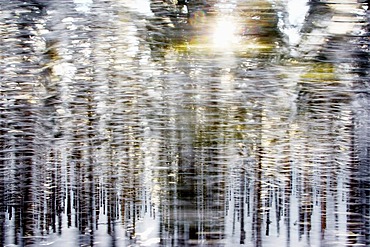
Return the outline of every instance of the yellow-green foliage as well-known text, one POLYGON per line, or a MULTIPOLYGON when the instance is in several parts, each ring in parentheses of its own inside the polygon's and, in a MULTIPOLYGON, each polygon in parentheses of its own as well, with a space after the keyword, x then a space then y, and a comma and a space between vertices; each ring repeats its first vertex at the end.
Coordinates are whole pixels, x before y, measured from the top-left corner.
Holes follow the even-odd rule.
POLYGON ((330 63, 316 63, 312 65, 310 69, 308 69, 307 73, 304 74, 300 77, 303 79, 309 80, 313 82, 321 82, 332 81, 336 80, 335 67, 330 63))

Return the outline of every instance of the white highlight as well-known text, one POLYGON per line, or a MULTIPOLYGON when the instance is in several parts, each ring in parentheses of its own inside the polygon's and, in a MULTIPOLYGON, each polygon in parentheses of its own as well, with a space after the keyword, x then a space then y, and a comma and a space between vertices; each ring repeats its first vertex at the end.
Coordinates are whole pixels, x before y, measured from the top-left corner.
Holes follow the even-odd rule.
POLYGON ((150 1, 148 0, 121 0, 122 4, 128 7, 135 12, 148 16, 153 16, 153 14, 150 8, 150 1))
POLYGON ((288 20, 290 28, 288 28, 284 31, 288 36, 291 44, 293 45, 299 43, 300 39, 300 30, 304 22, 306 16, 309 9, 309 8, 308 4, 307 6, 308 0, 288 0, 287 6, 288 16, 288 20))
POLYGON ((91 0, 73 0, 76 5, 76 10, 79 12, 83 12, 87 13, 90 12, 91 7, 93 3, 93 1, 91 0))
POLYGON ((233 19, 232 17, 227 16, 223 18, 218 20, 217 19, 216 25, 213 31, 212 41, 214 46, 217 48, 229 48, 236 44, 238 42, 238 38, 236 33, 237 29, 236 23, 233 19))

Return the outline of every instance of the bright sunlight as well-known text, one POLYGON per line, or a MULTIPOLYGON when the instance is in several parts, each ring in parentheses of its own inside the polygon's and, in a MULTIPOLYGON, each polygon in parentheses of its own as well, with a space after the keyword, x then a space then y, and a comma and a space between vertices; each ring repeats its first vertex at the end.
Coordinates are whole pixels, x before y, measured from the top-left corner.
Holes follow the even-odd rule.
POLYGON ((220 48, 224 49, 228 49, 232 48, 232 46, 237 44, 238 42, 237 27, 235 20, 230 16, 224 16, 223 18, 219 18, 215 24, 215 26, 213 32, 212 40, 214 47, 218 49, 220 48))

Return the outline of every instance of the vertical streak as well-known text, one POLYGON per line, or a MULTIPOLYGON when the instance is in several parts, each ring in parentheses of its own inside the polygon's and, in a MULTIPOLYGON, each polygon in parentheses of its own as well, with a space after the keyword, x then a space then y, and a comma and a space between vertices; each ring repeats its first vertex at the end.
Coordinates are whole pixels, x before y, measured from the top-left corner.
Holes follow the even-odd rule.
POLYGON ((6 141, 5 139, 6 137, 7 131, 5 131, 6 126, 5 121, 6 117, 4 112, 3 114, 3 109, 6 109, 1 102, 0 107, 0 119, 2 119, 2 121, 0 121, 0 246, 4 246, 5 244, 5 232, 6 228, 5 227, 6 211, 5 190, 5 165, 6 160, 5 157, 6 153, 4 150, 6 149, 5 145, 6 141))
POLYGON ((347 233, 348 231, 347 240, 347 244, 352 245, 359 244, 357 234, 360 235, 361 233, 359 232, 362 226, 361 223, 361 214, 360 216, 361 208, 361 196, 359 188, 360 188, 359 177, 362 174, 359 174, 359 164, 358 157, 356 151, 355 119, 354 116, 351 116, 351 125, 348 127, 351 134, 350 153, 350 163, 349 186, 349 196, 347 210, 348 215, 347 218, 347 233))
POLYGON ((240 186, 240 209, 240 244, 245 244, 246 233, 245 230, 245 223, 244 219, 245 215, 245 208, 244 210, 245 202, 245 179, 245 175, 246 177, 245 171, 245 167, 242 167, 241 177, 240 186))
POLYGON ((262 207, 262 158, 263 154, 262 139, 262 130, 263 126, 262 119, 263 110, 261 105, 261 109, 258 109, 257 121, 255 122, 259 123, 256 151, 256 159, 255 178, 254 193, 254 197, 255 211, 253 216, 254 232, 255 247, 262 247, 262 212, 263 214, 262 207))

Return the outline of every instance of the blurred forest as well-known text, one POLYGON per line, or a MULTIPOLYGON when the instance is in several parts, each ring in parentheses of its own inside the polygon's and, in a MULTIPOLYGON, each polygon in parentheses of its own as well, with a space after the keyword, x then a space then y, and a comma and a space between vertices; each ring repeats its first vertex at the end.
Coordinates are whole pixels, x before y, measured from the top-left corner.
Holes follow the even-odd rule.
POLYGON ((369 0, 116 0, 7 0, 0 3, 0 246, 293 246, 370 246, 370 169, 369 0))

